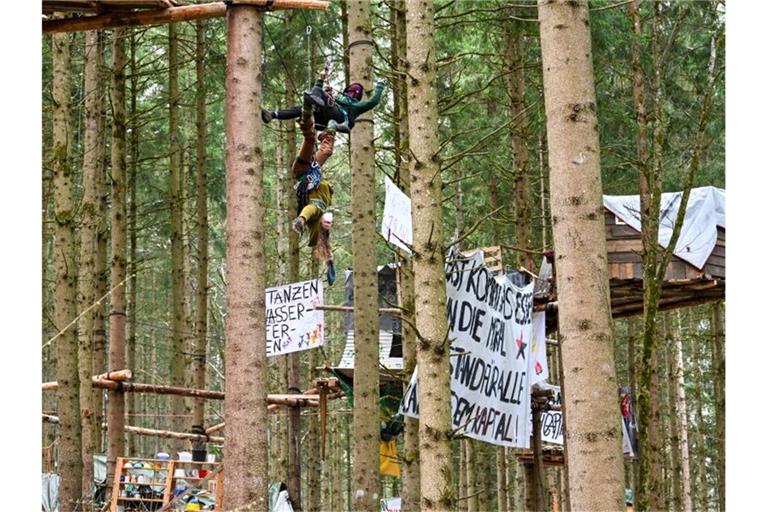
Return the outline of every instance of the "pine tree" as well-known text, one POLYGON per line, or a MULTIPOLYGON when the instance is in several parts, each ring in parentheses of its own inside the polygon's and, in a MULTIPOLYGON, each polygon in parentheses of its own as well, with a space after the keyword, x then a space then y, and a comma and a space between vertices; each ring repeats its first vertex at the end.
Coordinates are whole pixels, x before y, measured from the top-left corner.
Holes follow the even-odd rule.
MULTIPOLYGON (((406 56, 405 7, 404 0, 394 0, 390 8, 391 40, 391 61, 398 74, 392 82, 393 94, 393 114, 396 125, 393 135, 395 154, 397 184, 406 195, 410 196, 409 144, 407 93, 406 79, 399 73, 404 73, 404 64, 406 56)), ((412 259, 398 251, 398 281, 399 303, 402 310, 403 319, 400 323, 403 355, 403 365, 406 375, 410 375, 416 365, 417 338, 413 329, 415 304, 414 299, 414 280, 412 259)), ((402 483, 402 509, 411 512, 418 512, 420 504, 420 478, 418 422, 415 418, 405 417, 403 440, 402 483)))
MULTIPOLYGON (((127 29, 117 29, 113 31, 112 52, 112 84, 111 95, 112 117, 111 166, 111 233, 110 294, 108 369, 113 370, 125 368, 126 306, 127 213, 126 202, 126 130, 125 107, 125 73, 127 62, 125 47, 127 29)), ((123 393, 118 391, 108 391, 108 422, 107 475, 108 495, 118 490, 111 489, 117 456, 124 456, 125 397, 123 393)))
POLYGON ((80 500, 82 493, 81 436, 80 419, 77 330, 70 324, 77 317, 77 268, 75 246, 75 214, 73 172, 71 167, 70 86, 71 34, 58 34, 53 37, 53 177, 52 181, 54 209, 53 213, 54 225, 53 262, 55 283, 53 317, 56 334, 56 373, 58 384, 58 409, 60 424, 59 430, 58 467, 60 478, 59 497, 62 508, 73 509, 80 500))
POLYGON ((619 424, 616 417, 616 388, 603 216, 598 131, 588 9, 585 1, 550 1, 539 0, 539 13, 550 172, 551 202, 559 310, 558 318, 564 373, 564 399, 568 412, 567 455, 571 507, 575 510, 619 510, 623 505, 622 487, 624 483, 619 424))
POLYGON ((228 10, 227 29, 226 113, 227 118, 226 189, 227 202, 226 241, 227 246, 226 279, 227 286, 225 415, 227 443, 225 449, 226 462, 224 506, 226 510, 249 506, 259 510, 266 508, 268 503, 267 483, 267 406, 266 402, 267 376, 265 316, 264 229, 265 204, 264 199, 260 112, 261 88, 261 34, 262 16, 256 7, 247 5, 232 5, 228 10))
MULTIPOLYGON (((170 211, 171 279, 171 291, 170 304, 171 308, 172 350, 170 361, 170 381, 173 386, 185 386, 185 337, 188 330, 185 324, 184 248, 183 215, 184 208, 183 177, 181 166, 181 137, 179 125, 179 108, 180 96, 178 78, 178 37, 176 24, 168 24, 169 48, 168 52, 169 68, 169 132, 170 136, 168 186, 168 203, 170 211)), ((182 432, 189 429, 184 417, 185 411, 184 397, 179 396, 171 396, 172 431, 182 432)), ((181 451, 187 444, 178 440, 171 443, 172 451, 181 451)))
POLYGON ((417 354, 419 377, 419 423, 421 482, 421 510, 426 512, 453 508, 456 498, 453 491, 451 451, 450 447, 451 423, 448 326, 445 314, 446 300, 443 245, 442 194, 442 182, 438 149, 438 109, 435 80, 434 23, 434 6, 427 0, 406 0, 406 25, 408 88, 409 139, 411 154, 410 164, 413 238, 413 263, 416 312, 415 321, 419 343, 417 354))
MULTIPOLYGON (((205 99, 206 92, 205 69, 205 55, 206 51, 205 36, 206 22, 198 21, 196 25, 196 74, 197 78, 196 103, 196 207, 197 233, 197 258, 195 340, 194 361, 195 367, 193 372, 195 388, 206 389, 206 357, 208 326, 208 219, 207 194, 206 110, 205 99)), ((196 399, 194 403, 192 424, 200 426, 205 425, 205 399, 196 399)))
POLYGON ((99 220, 100 161, 102 157, 100 138, 102 93, 99 67, 102 60, 102 50, 99 32, 90 31, 86 33, 85 64, 85 133, 83 163, 83 196, 81 204, 81 221, 78 287, 78 309, 80 313, 78 358, 80 387, 79 392, 82 440, 82 466, 83 511, 91 511, 92 502, 89 492, 93 484, 93 455, 95 451, 95 430, 92 425, 95 414, 94 396, 91 381, 93 366, 94 308, 99 297, 96 297, 96 276, 97 233, 99 220))
MULTIPOLYGON (((352 230, 352 256, 354 272, 354 329, 355 351, 354 410, 353 423, 354 433, 353 499, 352 509, 357 510, 374 510, 378 507, 379 485, 378 458, 379 448, 379 356, 378 277, 375 244, 374 154, 372 117, 370 112, 357 119, 356 124, 350 135, 351 194, 353 219, 352 230)), ((370 41, 371 37, 370 4, 366 2, 355 2, 348 5, 350 79, 363 85, 364 89, 371 91, 371 77, 372 45, 358 43, 370 41)))

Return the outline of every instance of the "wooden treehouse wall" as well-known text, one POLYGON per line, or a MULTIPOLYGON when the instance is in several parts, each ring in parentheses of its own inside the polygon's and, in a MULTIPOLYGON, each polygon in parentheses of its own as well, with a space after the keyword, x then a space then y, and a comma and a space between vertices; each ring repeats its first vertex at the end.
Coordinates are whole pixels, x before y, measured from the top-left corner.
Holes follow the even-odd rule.
MULTIPOLYGON (((643 278, 642 260, 642 242, 640 233, 626 224, 617 224, 615 215, 610 212, 606 211, 605 216, 609 279, 631 280, 643 278)), ((689 280, 706 278, 715 279, 725 279, 725 229, 718 227, 718 240, 702 271, 698 269, 673 254, 665 276, 665 281, 689 280)))

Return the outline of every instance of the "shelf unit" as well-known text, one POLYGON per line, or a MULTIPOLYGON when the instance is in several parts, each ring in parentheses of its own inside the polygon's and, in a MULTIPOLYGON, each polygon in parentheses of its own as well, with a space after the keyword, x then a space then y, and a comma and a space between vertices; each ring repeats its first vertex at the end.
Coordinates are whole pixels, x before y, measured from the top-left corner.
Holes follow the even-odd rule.
POLYGON ((121 457, 117 457, 110 512, 118 512, 118 506, 122 505, 124 512, 135 511, 158 510, 170 502, 173 497, 173 493, 179 481, 183 480, 191 486, 195 487, 198 483, 203 483, 204 489, 215 494, 215 511, 222 511, 223 493, 223 471, 219 471, 215 476, 200 477, 198 471, 203 470, 210 474, 220 468, 220 463, 121 457), (145 488, 154 487, 155 492, 160 493, 157 488, 162 486, 162 498, 127 495, 127 491, 136 488, 145 488), (149 463, 150 468, 138 467, 130 467, 134 462, 149 463), (184 471, 184 476, 176 475, 177 470, 184 471), (188 476, 191 472, 197 476, 188 476), (126 468, 127 462, 132 464, 126 468))

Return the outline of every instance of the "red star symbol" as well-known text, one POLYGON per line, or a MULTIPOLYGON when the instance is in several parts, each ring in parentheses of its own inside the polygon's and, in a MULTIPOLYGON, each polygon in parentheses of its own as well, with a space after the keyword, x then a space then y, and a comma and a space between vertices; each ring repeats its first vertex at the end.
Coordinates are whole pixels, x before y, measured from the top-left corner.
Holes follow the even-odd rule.
POLYGON ((524 351, 528 344, 527 343, 523 343, 523 333, 521 329, 519 337, 516 341, 517 346, 518 350, 517 354, 516 359, 519 359, 522 355, 522 357, 525 361, 525 356, 524 351))

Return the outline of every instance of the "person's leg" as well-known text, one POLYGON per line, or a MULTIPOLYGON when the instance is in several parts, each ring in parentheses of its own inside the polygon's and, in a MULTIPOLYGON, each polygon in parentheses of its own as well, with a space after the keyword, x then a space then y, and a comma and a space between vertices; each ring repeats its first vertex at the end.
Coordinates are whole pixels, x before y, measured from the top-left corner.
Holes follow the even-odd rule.
MULTIPOLYGON (((302 237, 307 226, 309 226, 311 232, 314 225, 317 225, 320 217, 322 213, 318 207, 311 202, 304 207, 296 218, 292 221, 291 226, 294 231, 299 234, 300 239, 302 237)), ((309 246, 313 245, 311 242, 309 246)))
POLYGON ((321 87, 317 86, 313 86, 311 89, 307 90, 303 93, 304 99, 304 104, 308 106, 313 106, 321 108, 327 106, 327 98, 325 93, 321 87))
POLYGON ((335 131, 328 129, 319 135, 320 142, 320 146, 315 155, 315 160, 317 161, 318 165, 322 167, 327 160, 333 153, 335 137, 335 131))
POLYGON ((298 155, 293 165, 294 178, 298 178, 309 169, 313 157, 316 135, 313 121, 311 116, 306 122, 300 122, 299 125, 303 135, 303 141, 298 155))
POLYGON ((303 218, 308 224, 314 221, 318 221, 322 215, 323 211, 315 204, 310 202, 300 212, 299 216, 303 218))
MULTIPOLYGON (((284 120, 293 119, 297 119, 301 117, 301 106, 294 106, 284 109, 278 110, 271 112, 266 111, 270 115, 272 119, 284 120)), ((264 111, 262 111, 262 116, 264 115, 264 111)))

